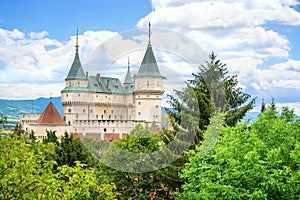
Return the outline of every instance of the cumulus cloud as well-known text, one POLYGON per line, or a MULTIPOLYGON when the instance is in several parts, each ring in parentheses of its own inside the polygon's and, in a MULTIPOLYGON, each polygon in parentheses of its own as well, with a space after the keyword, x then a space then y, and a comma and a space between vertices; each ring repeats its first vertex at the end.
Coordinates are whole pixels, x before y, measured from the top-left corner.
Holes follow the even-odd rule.
MULTIPOLYGON (((44 31, 40 32, 31 32, 26 34, 16 29, 11 31, 0 28, 0 78, 1 94, 0 98, 36 98, 42 96, 48 96, 52 93, 59 96, 64 86, 64 80, 73 61, 75 52, 76 36, 71 36, 69 41, 61 42, 50 38, 48 32, 44 31)), ((113 36, 115 33, 107 31, 86 31, 83 35, 79 35, 81 59, 84 61, 88 55, 98 45, 102 42, 113 36)))
POLYGON ((238 75, 240 85, 245 91, 253 96, 259 98, 272 96, 278 101, 282 103, 300 101, 300 80, 299 82, 300 71, 299 60, 292 59, 290 54, 291 46, 289 39, 283 32, 278 32, 278 26, 282 29, 289 27, 300 25, 300 13, 294 8, 299 5, 299 1, 293 0, 218 0, 214 1, 208 0, 152 0, 153 11, 137 22, 137 27, 145 28, 150 20, 154 27, 161 27, 179 32, 190 38, 199 44, 203 49, 209 53, 213 50, 224 63, 227 63, 227 67, 230 73, 238 75), (280 60, 280 63, 270 65, 272 59, 280 60))

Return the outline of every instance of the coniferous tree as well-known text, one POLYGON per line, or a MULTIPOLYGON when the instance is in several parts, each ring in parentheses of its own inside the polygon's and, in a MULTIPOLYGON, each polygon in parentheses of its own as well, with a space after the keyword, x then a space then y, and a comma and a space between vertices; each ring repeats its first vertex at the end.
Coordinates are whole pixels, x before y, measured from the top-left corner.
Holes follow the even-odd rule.
POLYGON ((61 139, 60 143, 56 146, 55 151, 55 159, 60 167, 60 165, 76 166, 75 165, 75 161, 79 161, 84 164, 85 164, 89 167, 93 167, 96 163, 95 159, 80 140, 78 138, 74 138, 72 134, 65 133, 65 134, 61 139))
POLYGON ((0 120, 0 125, 2 125, 3 129, 6 129, 6 127, 8 123, 8 118, 6 117, 1 117, 0 120))
POLYGON ((35 134, 33 130, 32 129, 29 135, 29 140, 30 138, 31 143, 35 143, 37 138, 36 138, 35 134))
POLYGON ((228 126, 233 126, 241 119, 245 116, 246 112, 253 108, 255 102, 255 98, 250 100, 251 96, 243 92, 242 88, 238 87, 237 75, 229 75, 225 64, 221 62, 213 52, 209 57, 209 61, 207 61, 205 65, 200 64, 198 72, 192 74, 194 78, 187 82, 187 87, 180 91, 175 91, 175 96, 170 97, 170 101, 169 102, 171 106, 177 109, 177 112, 170 113, 177 123, 186 127, 195 132, 196 138, 196 144, 202 140, 203 132, 209 123, 212 116, 216 111, 226 112, 225 121, 228 126))
POLYGON ((43 138, 43 143, 49 143, 51 142, 57 145, 58 145, 58 139, 56 135, 56 131, 51 131, 53 130, 48 131, 47 129, 46 133, 47 131, 47 136, 44 140, 43 138))
POLYGON ((265 102, 264 104, 264 99, 262 99, 261 109, 261 113, 263 113, 266 109, 265 102))
POLYGON ((272 108, 270 109, 276 110, 276 104, 274 98, 272 96, 272 101, 270 107, 272 108))

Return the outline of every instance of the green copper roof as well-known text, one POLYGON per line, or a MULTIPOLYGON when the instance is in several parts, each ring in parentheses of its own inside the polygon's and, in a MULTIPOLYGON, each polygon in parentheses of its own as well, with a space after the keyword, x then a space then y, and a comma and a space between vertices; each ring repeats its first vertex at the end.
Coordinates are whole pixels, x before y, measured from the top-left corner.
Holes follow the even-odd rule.
POLYGON ((130 70, 129 65, 128 68, 126 76, 124 82, 124 84, 129 84, 133 83, 133 82, 130 70))
POLYGON ((128 94, 133 92, 133 84, 130 85, 130 89, 126 90, 118 78, 104 77, 100 77, 100 81, 99 83, 96 76, 89 76, 88 81, 88 87, 65 87, 63 91, 62 89, 62 92, 94 92, 98 93, 117 94, 128 94))
POLYGON ((69 72, 67 76, 66 80, 76 80, 81 79, 85 80, 87 79, 79 58, 78 47, 79 49, 78 40, 78 30, 77 28, 76 44, 75 46, 76 50, 75 57, 69 72))
POLYGON ((136 76, 150 76, 159 77, 163 77, 160 73, 152 48, 151 44, 149 43, 143 59, 142 63, 136 76))
POLYGON ((83 79, 85 80, 86 78, 85 73, 81 64, 79 57, 78 51, 76 51, 74 60, 69 72, 67 76, 66 80, 83 79))

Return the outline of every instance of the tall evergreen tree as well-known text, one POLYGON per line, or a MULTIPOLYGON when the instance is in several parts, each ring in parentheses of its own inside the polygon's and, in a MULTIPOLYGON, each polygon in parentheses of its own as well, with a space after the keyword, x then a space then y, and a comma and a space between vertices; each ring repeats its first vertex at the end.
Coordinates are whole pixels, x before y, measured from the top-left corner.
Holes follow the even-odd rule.
POLYGON ((51 142, 57 145, 58 145, 58 139, 56 135, 56 131, 50 131, 52 130, 48 131, 47 129, 46 133, 47 131, 47 136, 44 140, 43 138, 43 143, 49 143, 51 142))
POLYGON ((263 98, 262 100, 261 109, 261 113, 265 112, 266 108, 266 106, 263 98))
POLYGON ((255 102, 255 98, 250 100, 251 96, 243 92, 241 87, 238 87, 237 75, 229 75, 225 64, 218 59, 214 52, 209 56, 209 61, 206 61, 205 65, 200 64, 198 72, 192 74, 194 78, 187 82, 187 87, 180 91, 175 91, 175 96, 171 96, 169 102, 172 107, 176 108, 178 112, 171 113, 176 122, 190 131, 193 131, 196 136, 196 143, 199 143, 203 138, 203 132, 209 123, 213 113, 218 110, 227 113, 225 117, 225 123, 228 125, 233 126, 241 119, 245 116, 246 112, 253 108, 255 102))
POLYGON ((8 123, 8 118, 6 117, 1 117, 0 120, 0 125, 2 125, 3 129, 6 129, 6 127, 8 123))
POLYGON ((65 134, 61 139, 60 143, 56 146, 55 151, 55 159, 60 167, 60 165, 67 165, 72 167, 76 165, 75 161, 79 161, 84 164, 85 164, 89 167, 95 166, 96 162, 95 159, 80 140, 78 138, 74 138, 72 134, 65 133, 65 134))

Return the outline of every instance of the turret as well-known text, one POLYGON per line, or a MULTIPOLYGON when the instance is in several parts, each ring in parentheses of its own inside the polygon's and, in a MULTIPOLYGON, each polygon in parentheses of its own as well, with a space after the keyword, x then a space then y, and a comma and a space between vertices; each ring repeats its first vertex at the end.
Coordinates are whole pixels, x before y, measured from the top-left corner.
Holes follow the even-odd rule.
POLYGON ((67 76, 65 80, 65 86, 64 90, 61 91, 62 100, 62 104, 64 107, 64 119, 67 123, 72 124, 72 123, 76 118, 75 110, 74 112, 75 107, 73 106, 75 102, 79 102, 83 98, 84 98, 82 94, 79 93, 84 92, 86 92, 88 87, 88 73, 85 73, 80 61, 79 55, 78 34, 78 29, 77 29, 75 50, 75 56, 72 64, 67 76))
POLYGON ((155 119, 158 126, 161 125, 161 104, 162 96, 164 93, 163 85, 163 81, 165 77, 161 75, 152 49, 151 40, 151 25, 149 22, 149 39, 147 48, 138 72, 134 77, 135 88, 134 90, 136 109, 136 119, 141 120, 145 120, 150 123, 155 119))

